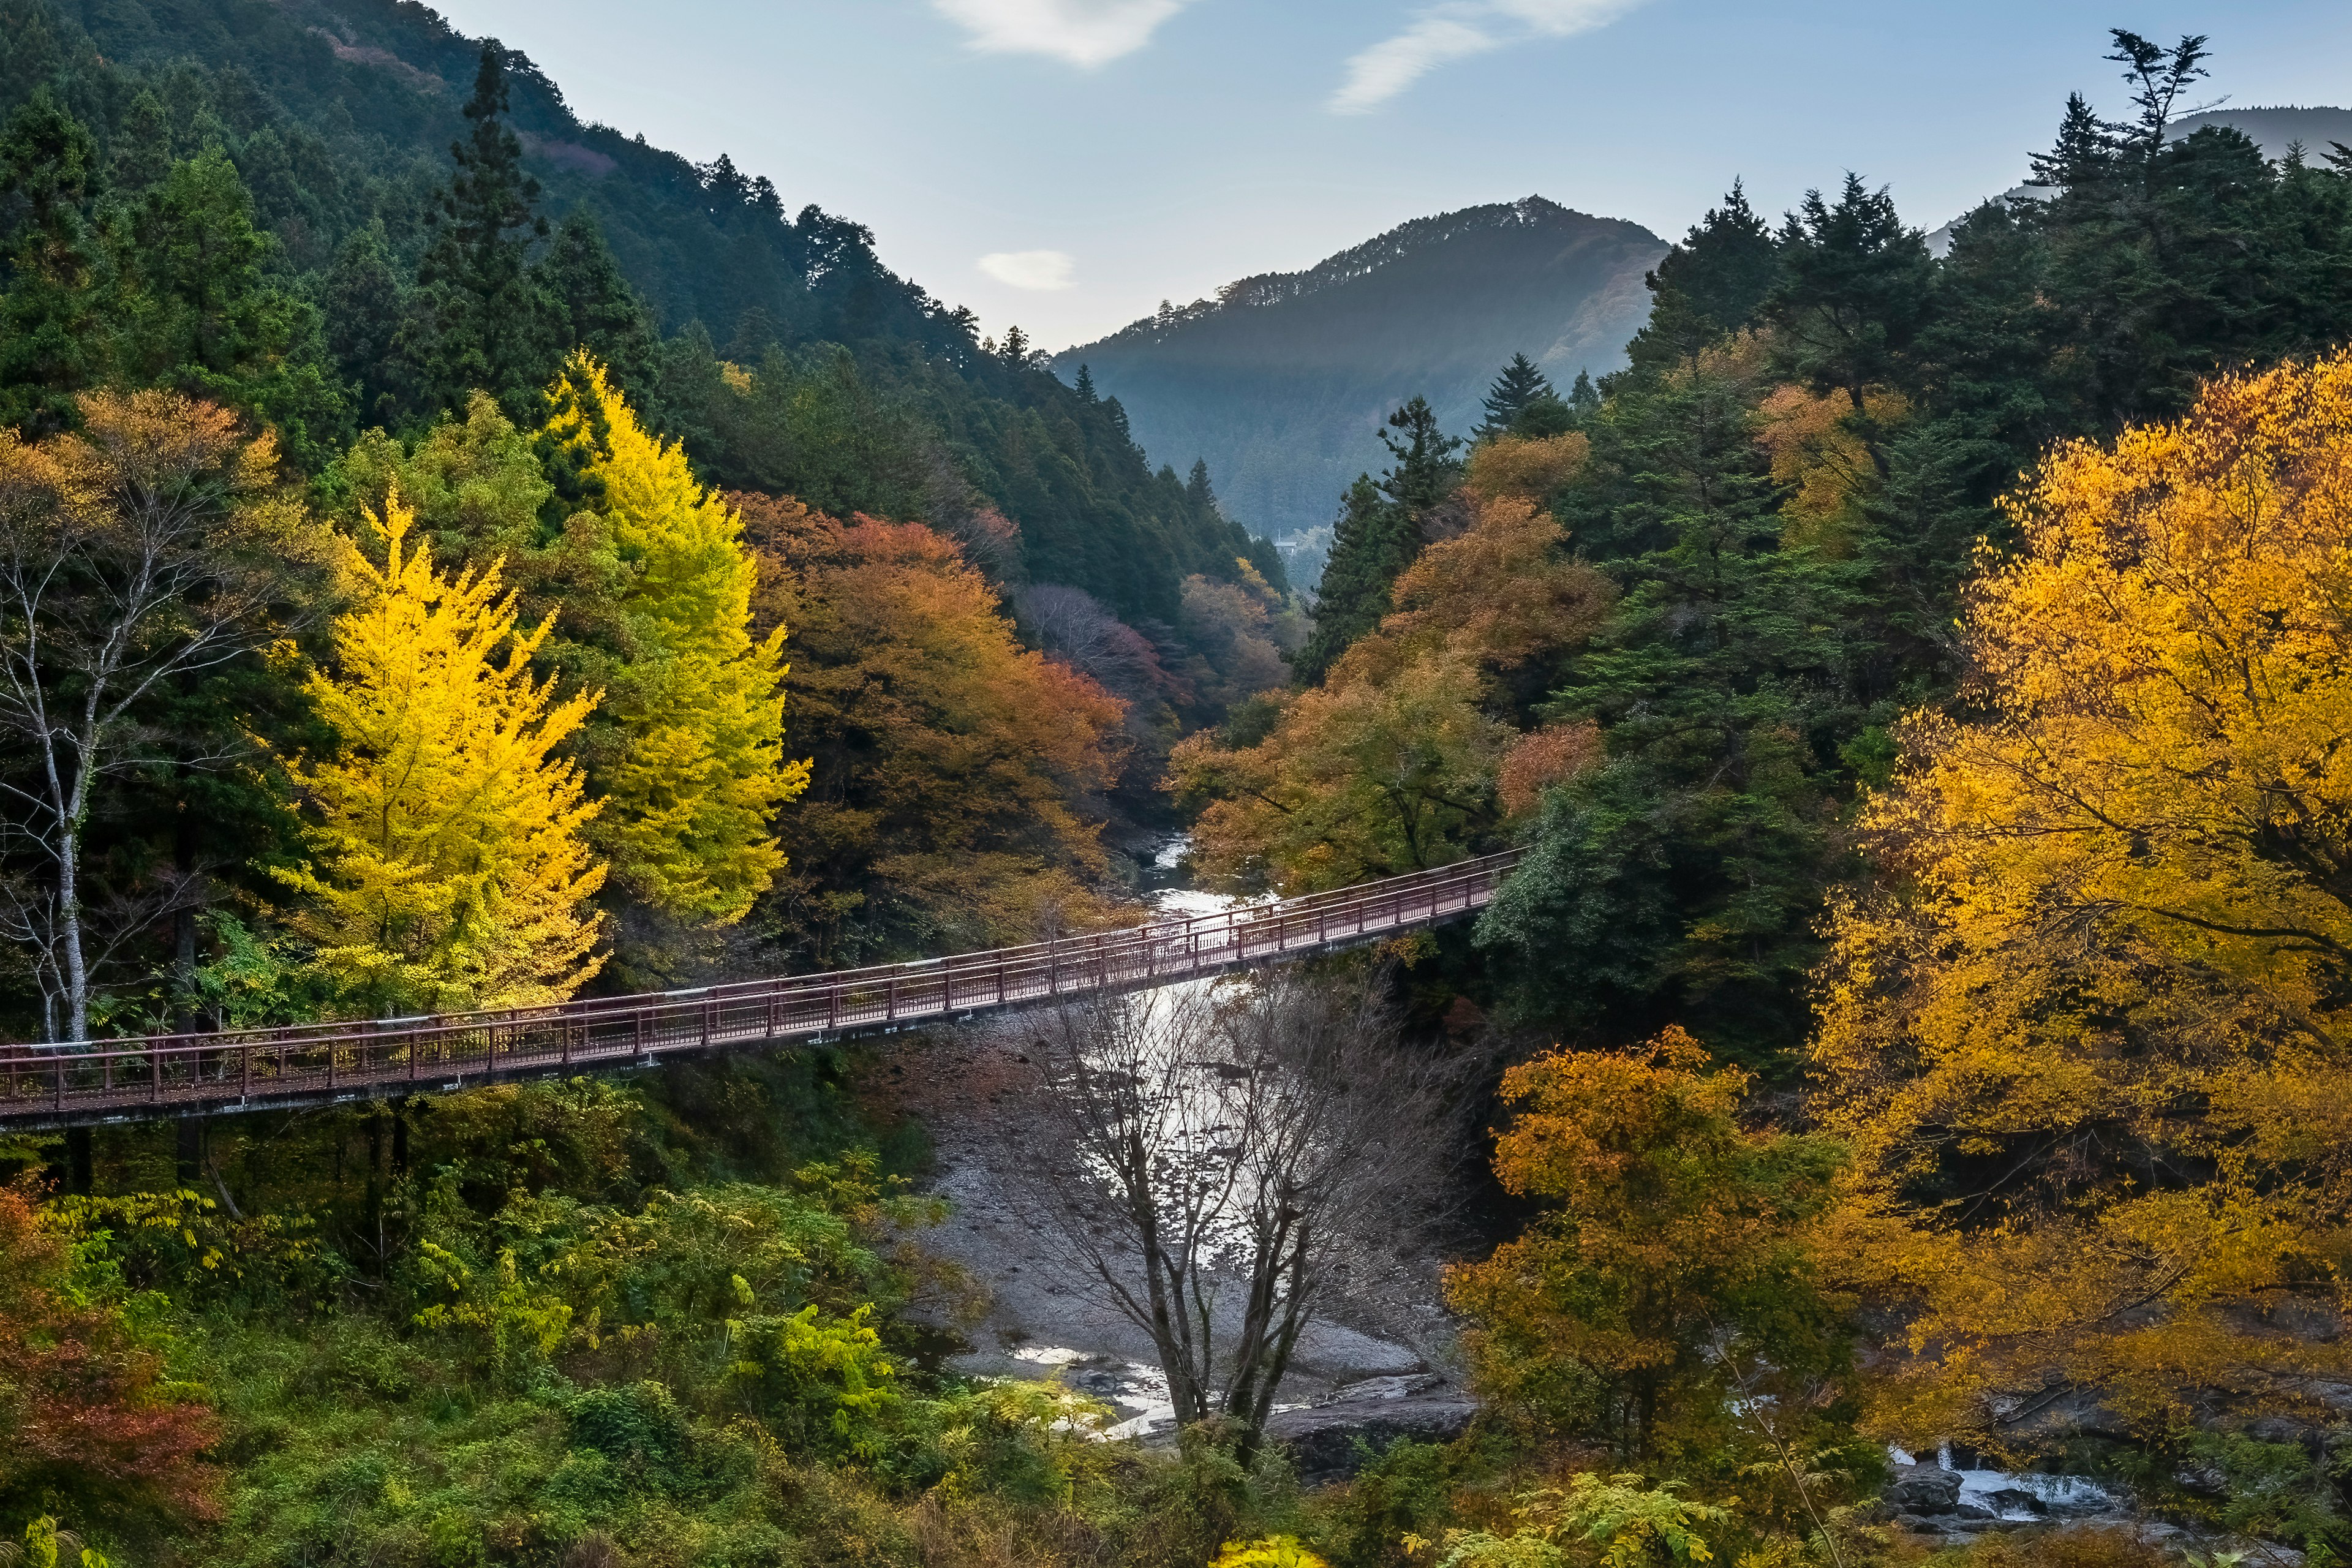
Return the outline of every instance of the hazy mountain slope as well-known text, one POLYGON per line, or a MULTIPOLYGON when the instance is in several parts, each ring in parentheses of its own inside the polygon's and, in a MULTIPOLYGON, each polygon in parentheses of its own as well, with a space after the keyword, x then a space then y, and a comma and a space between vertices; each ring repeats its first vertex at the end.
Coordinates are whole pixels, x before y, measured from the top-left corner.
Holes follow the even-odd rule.
POLYGON ((2282 161, 2299 142, 2307 160, 2316 164, 2336 142, 2352 145, 2352 108, 2280 106, 2218 109, 2183 117, 2170 123, 2169 134, 2178 140, 2210 124, 2232 127, 2257 142, 2266 158, 2282 161))
POLYGON ((1066 378, 1086 364, 1100 392, 1119 397, 1150 459, 1181 466, 1205 457, 1229 510, 1258 530, 1286 531, 1328 522, 1349 479, 1385 461, 1376 435, 1386 413, 1416 393, 1428 397, 1449 430, 1463 431, 1478 419, 1478 397, 1512 353, 1528 353, 1565 388, 1581 368, 1597 375, 1618 366, 1650 303, 1642 279, 1667 245, 1637 224, 1581 214, 1533 196, 1413 221, 1300 273, 1259 275, 1226 286, 1216 298, 1163 312, 1055 358, 1066 378))

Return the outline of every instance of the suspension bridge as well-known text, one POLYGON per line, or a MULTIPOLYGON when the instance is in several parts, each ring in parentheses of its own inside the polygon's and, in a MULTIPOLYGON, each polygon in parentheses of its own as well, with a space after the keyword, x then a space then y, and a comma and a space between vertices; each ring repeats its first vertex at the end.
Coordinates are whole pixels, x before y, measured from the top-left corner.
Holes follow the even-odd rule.
POLYGON ((1517 859, 1512 851, 1334 891, 1020 946, 881 966, 644 994, 583 999, 541 1007, 0 1047, 0 1128, 28 1130, 306 1107, 454 1090, 491 1083, 646 1068, 667 1057, 787 1044, 826 1044, 1179 983, 1249 966, 1330 953, 1468 916, 1484 908, 1517 859))

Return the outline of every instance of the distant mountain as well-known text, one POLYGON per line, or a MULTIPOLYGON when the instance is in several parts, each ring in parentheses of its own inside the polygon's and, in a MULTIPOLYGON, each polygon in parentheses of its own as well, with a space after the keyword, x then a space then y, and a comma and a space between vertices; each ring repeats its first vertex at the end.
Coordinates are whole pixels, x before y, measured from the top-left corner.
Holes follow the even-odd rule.
MULTIPOLYGON (((2352 109, 2281 106, 2213 110, 2188 115, 2169 123, 2168 139, 2181 140, 2210 125, 2233 128, 2255 142, 2266 158, 2279 162, 2299 144, 2307 160, 2317 164, 2336 144, 2352 145, 2352 109)), ((1949 250, 1953 229, 1959 220, 1957 216, 1928 234, 1927 241, 1931 253, 1940 257, 1949 250)), ((2021 199, 2034 199, 2044 188, 2021 184, 1994 198, 2007 205, 2021 199)))
POLYGON ((2171 122, 2168 134, 2174 139, 2184 138, 2210 124, 2232 127, 2257 142, 2266 157, 2274 161, 2285 158, 2295 144, 2300 143, 2308 161, 2318 163, 2334 143, 2352 144, 2352 108, 2281 106, 2213 110, 2189 115, 2171 122))
POLYGON ((1412 221, 1301 272, 1245 278, 1188 307, 1169 307, 1110 336, 1056 355, 1054 367, 1067 380, 1087 365, 1099 393, 1118 396, 1151 461, 1182 468, 1205 458, 1229 512, 1255 532, 1295 533, 1329 521, 1350 479, 1386 461, 1377 436, 1386 414, 1416 393, 1428 398, 1449 430, 1464 432, 1480 418, 1479 397, 1513 353, 1528 353, 1566 391, 1580 369, 1599 375, 1622 364, 1624 345, 1647 317, 1643 275, 1667 249, 1666 243, 1634 223, 1588 216, 1536 196, 1412 221))

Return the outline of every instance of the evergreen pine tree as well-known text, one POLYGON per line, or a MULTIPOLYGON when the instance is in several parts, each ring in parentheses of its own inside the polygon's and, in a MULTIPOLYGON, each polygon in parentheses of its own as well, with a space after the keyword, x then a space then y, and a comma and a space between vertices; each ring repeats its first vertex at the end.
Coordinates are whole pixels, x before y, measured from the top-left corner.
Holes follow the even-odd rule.
POLYGON ((1886 474, 1885 435, 1865 411, 1865 393, 1873 387, 1904 387, 1914 342, 1930 319, 1937 271, 1920 232, 1904 225, 1885 188, 1873 192, 1850 172, 1835 205, 1813 190, 1786 222, 1780 241, 1780 276, 1762 310, 1779 331, 1779 348, 1789 372, 1819 393, 1840 393, 1850 404, 1847 426, 1860 437, 1882 478, 1886 474))
POLYGON ((173 161, 169 120, 163 102, 152 90, 142 89, 115 126, 110 144, 110 182, 115 192, 133 198, 142 195, 166 177, 173 161))
POLYGON ((1391 416, 1381 437, 1395 461, 1379 482, 1361 475, 1347 493, 1318 590, 1314 628, 1293 664, 1299 680, 1314 685, 1356 640, 1378 626, 1391 606, 1391 591, 1395 579, 1417 556, 1423 542, 1421 521, 1429 511, 1452 495, 1461 479, 1462 464, 1455 455, 1464 442, 1443 432, 1424 398, 1416 396, 1391 416))
POLYGON ((87 131, 43 84, 13 115, 0 139, 0 231, 8 262, 7 291, 0 297, 0 426, 18 426, 30 437, 64 428, 74 421, 73 394, 102 379, 107 367, 101 312, 105 258, 90 226, 89 207, 100 186, 96 144, 87 131))
POLYGON ((1719 207, 1710 209, 1644 279, 1654 297, 1651 316, 1627 349, 1634 374, 1650 377, 1689 362, 1725 333, 1752 324, 1774 282, 1779 268, 1778 245, 1769 226, 1748 204, 1740 183, 1736 182, 1719 207))
POLYGON ((390 425, 396 420, 401 390, 394 351, 402 317, 404 290, 380 218, 352 232, 327 274, 320 294, 328 348, 343 375, 357 384, 357 411, 362 421, 390 425))
POLYGON ((1677 290, 1696 310, 1725 331, 1750 324, 1776 279, 1779 262, 1778 247, 1768 223, 1752 208, 1737 179, 1719 207, 1711 208, 1659 265, 1654 274, 1654 289, 1677 290))
MULTIPOLYGON (((584 208, 574 208, 556 229, 547 254, 534 269, 559 341, 569 350, 585 348, 601 362, 620 389, 642 404, 650 399, 656 369, 656 335, 646 311, 615 262, 593 216, 584 208)), ((766 317, 762 311, 750 325, 757 332, 766 317)))
POLYGON ((548 234, 547 221, 533 211, 541 188, 520 167, 520 142, 506 121, 510 103, 502 51, 495 40, 484 41, 474 91, 463 112, 472 128, 469 137, 451 144, 457 169, 436 213, 430 215, 436 236, 420 261, 415 306, 404 327, 405 351, 416 364, 425 410, 459 412, 473 389, 488 390, 517 420, 537 422, 541 392, 560 363, 562 350, 552 344, 549 308, 527 259, 530 243, 548 234))
POLYGON ((344 389, 328 371, 317 308, 277 284, 264 270, 278 247, 273 237, 255 226, 252 204, 234 165, 218 147, 173 165, 136 210, 131 225, 133 247, 126 269, 135 292, 122 336, 121 369, 140 381, 172 384, 247 412, 277 427, 290 457, 313 471, 352 434, 344 389))
POLYGON ((1297 679, 1307 687, 1319 683, 1331 665, 1359 637, 1377 625, 1393 579, 1407 563, 1400 534, 1401 515, 1369 474, 1361 474, 1346 491, 1317 586, 1314 625, 1306 643, 1292 660, 1297 679))
POLYGON ((1510 430, 1531 405, 1540 398, 1557 398, 1553 387, 1536 364, 1522 353, 1516 353, 1496 379, 1482 403, 1486 417, 1477 435, 1486 438, 1510 430))
POLYGON ((1217 514, 1217 501, 1211 485, 1210 471, 1205 458, 1196 458, 1186 483, 1187 500, 1198 519, 1205 519, 1217 514))

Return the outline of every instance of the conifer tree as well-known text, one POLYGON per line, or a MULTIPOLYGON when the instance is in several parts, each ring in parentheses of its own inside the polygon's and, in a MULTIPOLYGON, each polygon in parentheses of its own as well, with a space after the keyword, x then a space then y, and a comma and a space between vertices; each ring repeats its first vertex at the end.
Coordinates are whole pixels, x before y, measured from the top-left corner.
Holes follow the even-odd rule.
POLYGON ((535 1005, 563 999, 597 971, 601 919, 587 903, 605 878, 583 833, 596 811, 578 765, 555 754, 596 702, 593 692, 552 702, 551 681, 531 679, 529 663, 549 625, 523 631, 496 571, 439 575, 395 489, 378 518, 385 560, 381 568, 346 537, 343 565, 357 605, 336 622, 333 669, 314 673, 307 690, 338 742, 331 754, 295 763, 294 773, 310 805, 310 860, 280 876, 310 900, 296 926, 318 947, 317 962, 354 1005, 372 1011, 535 1005))
POLYGON ((506 121, 510 105, 502 49, 495 40, 484 40, 473 95, 462 111, 473 130, 450 148, 457 168, 432 221, 436 236, 418 264, 418 301, 407 325, 407 352, 417 363, 427 408, 459 412, 472 389, 488 390, 517 420, 535 418, 537 395, 560 350, 550 352, 548 308, 528 260, 528 245, 549 232, 546 220, 534 212, 540 184, 520 169, 520 142, 506 121))
POLYGON ((1818 393, 1841 393, 1849 404, 1848 427, 1861 438, 1881 478, 1887 476, 1886 433, 1865 405, 1871 388, 1905 385, 1913 345, 1929 317, 1937 271, 1920 232, 1903 224, 1886 190, 1873 191, 1850 172, 1834 205, 1812 190, 1784 225, 1780 242, 1781 274, 1762 310, 1777 330, 1787 369, 1818 393))
POLYGON ((1351 644, 1378 625, 1390 607, 1391 584, 1420 552, 1422 517, 1449 496, 1460 479, 1462 466, 1455 454, 1463 442, 1442 432, 1425 399, 1418 395, 1391 415, 1388 426, 1404 435, 1381 434, 1396 463, 1378 482, 1360 475, 1346 496, 1318 587, 1314 629, 1293 664, 1300 681, 1313 685, 1351 644))
POLYGON ((139 206, 132 221, 133 248, 125 264, 131 290, 120 368, 136 380, 173 384, 254 414, 276 427, 291 458, 312 469, 351 434, 342 389, 326 373, 317 309, 268 279, 264 268, 278 249, 274 237, 256 226, 251 197, 226 154, 215 146, 176 164, 139 206))
POLYGON ((37 88, 0 135, 0 218, 5 223, 8 286, 0 299, 0 426, 21 426, 28 437, 63 428, 74 419, 73 394, 103 378, 107 334, 100 328, 105 258, 89 222, 89 208, 100 185, 96 145, 87 131, 45 86, 37 88))
POLYGON ((343 374, 357 384, 357 407, 361 419, 394 423, 398 413, 399 380, 394 356, 404 302, 404 288, 390 250, 383 223, 377 218, 355 230, 345 242, 327 275, 321 295, 328 349, 343 374))
POLYGON ((1385 606, 1387 586, 1406 563, 1398 534, 1398 517, 1369 474, 1360 475, 1346 493, 1317 587, 1315 623, 1307 643, 1293 658, 1295 675, 1303 686, 1316 685, 1352 642, 1376 625, 1385 606))
POLYGON ((1497 376, 1482 403, 1487 417, 1477 434, 1488 437, 1512 429, 1521 416, 1539 398, 1557 398, 1553 387, 1537 365, 1522 353, 1517 353, 1497 376))
POLYGON ((628 579, 619 600, 628 647, 606 702, 612 732, 591 760, 605 812, 595 831, 623 888, 669 913, 723 925, 740 919, 782 868, 785 858, 768 830, 775 811, 806 787, 809 765, 782 761, 782 626, 760 642, 750 632, 750 605, 758 573, 733 509, 696 482, 683 449, 647 432, 592 355, 573 354, 550 395, 555 409, 546 434, 575 460, 606 521, 628 579))
MULTIPOLYGON (((585 208, 575 208, 556 228, 546 255, 534 268, 559 342, 567 348, 584 348, 601 363, 624 393, 644 402, 653 391, 657 347, 653 323, 614 258, 596 221, 585 208)), ((745 330, 758 334, 764 314, 748 311, 745 330)))

